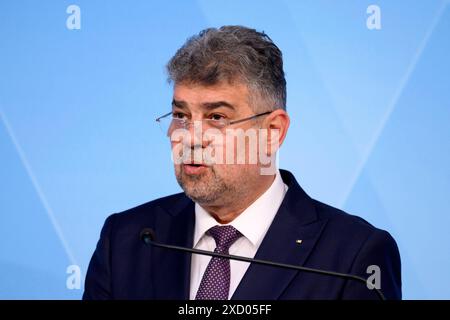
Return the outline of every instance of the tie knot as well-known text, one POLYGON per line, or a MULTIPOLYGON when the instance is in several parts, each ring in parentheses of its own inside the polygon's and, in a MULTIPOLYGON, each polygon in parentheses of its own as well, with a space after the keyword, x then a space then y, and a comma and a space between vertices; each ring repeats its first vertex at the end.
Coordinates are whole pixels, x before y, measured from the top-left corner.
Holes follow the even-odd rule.
POLYGON ((215 226, 211 228, 207 231, 207 234, 213 237, 215 241, 217 246, 216 250, 220 252, 227 252, 230 246, 238 239, 243 235, 240 232, 232 226, 228 225, 229 226, 215 226))

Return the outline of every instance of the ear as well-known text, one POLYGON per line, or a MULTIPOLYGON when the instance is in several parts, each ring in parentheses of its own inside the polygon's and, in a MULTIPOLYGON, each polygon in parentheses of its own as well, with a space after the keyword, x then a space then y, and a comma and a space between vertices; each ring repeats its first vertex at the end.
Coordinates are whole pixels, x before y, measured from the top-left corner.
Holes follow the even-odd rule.
POLYGON ((284 141, 290 124, 290 118, 286 111, 280 109, 275 110, 267 116, 264 122, 264 126, 268 131, 267 139, 268 139, 267 145, 268 149, 268 156, 272 155, 277 151, 284 141))

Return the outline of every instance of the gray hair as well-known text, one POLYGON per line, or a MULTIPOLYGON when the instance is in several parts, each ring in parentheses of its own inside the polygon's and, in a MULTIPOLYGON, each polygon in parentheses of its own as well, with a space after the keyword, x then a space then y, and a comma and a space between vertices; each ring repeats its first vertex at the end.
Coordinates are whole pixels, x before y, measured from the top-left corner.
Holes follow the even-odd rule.
POLYGON ((223 26, 218 29, 214 28, 206 29, 188 39, 170 60, 167 65, 168 81, 175 84, 190 83, 205 85, 213 85, 225 81, 231 84, 237 81, 247 85, 250 93, 250 102, 255 110, 262 111, 256 102, 262 99, 265 105, 264 110, 286 109, 286 81, 284 76, 282 54, 280 50, 267 34, 242 26, 223 26))

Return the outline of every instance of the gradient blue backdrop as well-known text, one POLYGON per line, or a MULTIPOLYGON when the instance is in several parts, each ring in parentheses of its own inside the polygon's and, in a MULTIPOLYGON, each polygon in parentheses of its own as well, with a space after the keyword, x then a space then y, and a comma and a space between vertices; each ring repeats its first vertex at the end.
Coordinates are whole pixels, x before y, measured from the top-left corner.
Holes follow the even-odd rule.
POLYGON ((292 125, 280 156, 280 166, 292 171, 311 196, 365 218, 372 223, 391 232, 398 242, 402 256, 404 297, 412 299, 450 299, 450 4, 446 1, 208 1, 1 1, 0 9, 0 298, 7 299, 78 299, 83 291, 66 289, 66 266, 73 264, 80 265, 83 277, 104 220, 108 215, 180 190, 173 175, 168 144, 153 121, 155 117, 170 109, 171 87, 166 83, 164 65, 186 38, 206 27, 228 24, 242 24, 266 31, 283 51, 288 85, 288 110, 292 118, 292 125), (382 30, 367 30, 366 9, 371 3, 381 7, 382 30), (81 7, 81 30, 68 30, 66 9, 71 3, 81 7))

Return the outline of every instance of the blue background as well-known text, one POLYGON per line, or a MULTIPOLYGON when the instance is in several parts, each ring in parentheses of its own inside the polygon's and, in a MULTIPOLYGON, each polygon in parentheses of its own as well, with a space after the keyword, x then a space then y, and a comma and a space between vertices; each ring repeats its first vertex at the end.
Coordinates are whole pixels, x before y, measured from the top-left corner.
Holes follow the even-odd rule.
POLYGON ((67 265, 80 265, 83 278, 105 218, 110 214, 180 190, 173 175, 169 146, 153 120, 170 109, 171 88, 166 82, 164 66, 176 49, 191 35, 206 27, 228 24, 241 24, 266 31, 283 51, 288 85, 288 109, 293 122, 280 155, 280 167, 291 170, 311 196, 364 218, 375 225, 391 232, 399 244, 402 260, 404 298, 412 299, 450 299, 450 5, 448 1, 177 1, 1 1, 0 9, 0 299, 79 299, 83 291, 66 289, 67 265), (81 30, 66 29, 67 8, 71 3, 81 7, 81 30), (381 30, 368 30, 366 9, 371 3, 381 7, 381 30))

